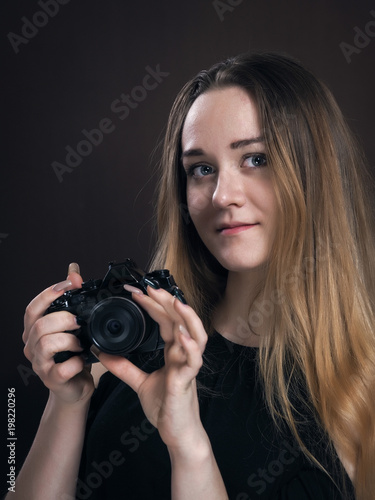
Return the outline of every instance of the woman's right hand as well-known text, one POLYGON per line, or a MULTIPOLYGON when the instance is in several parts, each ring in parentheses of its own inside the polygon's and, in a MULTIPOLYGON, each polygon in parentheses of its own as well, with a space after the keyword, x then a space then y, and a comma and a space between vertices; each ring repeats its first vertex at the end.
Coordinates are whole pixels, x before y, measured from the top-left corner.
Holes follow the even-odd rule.
POLYGON ((87 403, 91 397, 94 389, 94 385, 89 366, 85 366, 83 359, 79 356, 74 356, 62 363, 55 363, 54 356, 57 352, 67 351, 82 352, 77 336, 65 332, 69 330, 74 330, 79 328, 74 315, 66 311, 61 311, 43 315, 51 303, 66 291, 81 287, 82 279, 79 273, 79 268, 77 264, 71 264, 69 267, 67 280, 46 289, 33 299, 27 307, 24 320, 23 340, 25 344, 24 352, 26 357, 32 364, 32 368, 46 386, 60 403, 68 405, 79 403, 87 403))

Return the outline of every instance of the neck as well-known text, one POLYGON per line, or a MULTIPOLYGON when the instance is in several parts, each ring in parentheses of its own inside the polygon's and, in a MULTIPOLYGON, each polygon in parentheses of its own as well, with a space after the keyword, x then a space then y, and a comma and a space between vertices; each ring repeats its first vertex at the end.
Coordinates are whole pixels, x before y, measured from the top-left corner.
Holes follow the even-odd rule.
POLYGON ((269 316, 255 306, 249 317, 250 306, 253 304, 260 304, 264 303, 264 298, 259 299, 260 287, 264 279, 264 270, 255 270, 248 273, 239 273, 229 272, 226 289, 223 298, 216 308, 213 318, 213 323, 214 327, 221 335, 235 343, 256 347, 259 346, 259 338, 265 330, 269 316))

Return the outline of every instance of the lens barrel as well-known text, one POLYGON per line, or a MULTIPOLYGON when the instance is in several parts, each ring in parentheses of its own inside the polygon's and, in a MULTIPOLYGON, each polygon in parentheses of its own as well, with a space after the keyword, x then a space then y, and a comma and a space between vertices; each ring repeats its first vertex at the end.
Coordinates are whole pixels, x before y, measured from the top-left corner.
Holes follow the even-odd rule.
POLYGON ((101 351, 113 354, 123 354, 134 350, 141 344, 146 334, 146 322, 144 314, 137 304, 126 298, 117 296, 107 298, 96 304, 92 310, 88 323, 88 332, 93 342, 101 351))

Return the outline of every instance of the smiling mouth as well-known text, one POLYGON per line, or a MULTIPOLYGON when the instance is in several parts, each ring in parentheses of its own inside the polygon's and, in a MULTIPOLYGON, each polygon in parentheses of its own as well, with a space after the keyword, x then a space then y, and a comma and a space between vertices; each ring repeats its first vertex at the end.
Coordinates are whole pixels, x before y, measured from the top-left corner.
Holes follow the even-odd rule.
POLYGON ((256 224, 242 224, 231 226, 227 226, 222 228, 218 230, 219 234, 224 235, 232 235, 248 230, 260 224, 258 223, 254 223, 256 224))

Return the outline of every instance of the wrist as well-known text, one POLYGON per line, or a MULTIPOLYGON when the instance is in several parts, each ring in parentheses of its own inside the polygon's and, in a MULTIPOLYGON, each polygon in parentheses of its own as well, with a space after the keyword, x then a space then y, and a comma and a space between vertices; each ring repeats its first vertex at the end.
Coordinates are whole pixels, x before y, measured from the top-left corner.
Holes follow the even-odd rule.
POLYGON ((46 407, 47 413, 49 414, 53 413, 55 415, 80 415, 86 415, 88 411, 90 404, 90 398, 80 400, 73 402, 68 402, 63 400, 57 396, 52 392, 50 392, 46 407))
POLYGON ((189 446, 168 448, 170 456, 172 472, 172 498, 180 500, 194 500, 197 498, 204 498, 208 500, 228 500, 228 495, 207 434, 204 432, 205 435, 195 441, 191 441, 189 446))
POLYGON ((50 435, 50 441, 56 440, 57 442, 60 441, 62 436, 64 441, 68 435, 69 437, 69 441, 81 442, 83 439, 89 408, 89 401, 78 404, 67 403, 61 400, 52 393, 51 393, 46 405, 44 412, 41 419, 41 428, 50 435))
POLYGON ((184 440, 173 446, 168 446, 168 450, 170 457, 172 463, 178 461, 179 463, 192 464, 198 464, 203 463, 213 455, 210 441, 203 427, 202 430, 193 437, 185 437, 184 440))

